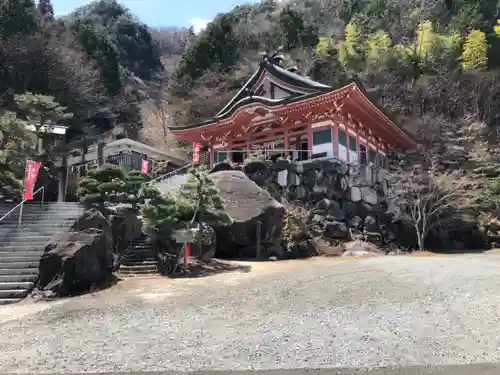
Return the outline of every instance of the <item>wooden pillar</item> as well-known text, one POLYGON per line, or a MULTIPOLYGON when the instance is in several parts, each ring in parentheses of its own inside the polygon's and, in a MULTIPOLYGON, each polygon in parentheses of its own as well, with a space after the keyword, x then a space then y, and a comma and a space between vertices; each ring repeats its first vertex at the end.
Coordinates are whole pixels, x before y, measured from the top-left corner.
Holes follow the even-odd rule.
POLYGON ((350 137, 349 128, 350 130, 349 122, 348 118, 345 116, 344 115, 343 120, 345 130, 346 138, 346 160, 348 164, 350 161, 350 137))
POLYGON ((360 163, 360 142, 359 138, 360 128, 359 124, 356 124, 356 145, 357 161, 359 165, 360 163))
POLYGON ((214 166, 214 150, 213 145, 210 145, 209 148, 209 160, 210 168, 213 168, 214 166))
POLYGON ((339 143, 338 128, 338 124, 334 123, 334 124, 332 127, 332 139, 333 149, 334 155, 338 157, 339 155, 339 143))
POLYGON ((231 140, 228 140, 227 143, 227 150, 228 160, 229 162, 233 162, 232 148, 232 144, 231 140))
POLYGON ((247 137, 246 136, 245 142, 245 146, 247 154, 247 158, 249 157, 253 150, 252 149, 252 144, 249 138, 247 137))
POLYGON ((289 158, 289 144, 288 133, 288 129, 285 129, 283 135, 284 133, 284 150, 285 148, 284 155, 285 153, 284 158, 287 159, 289 158))
POLYGON ((312 155, 313 153, 312 149, 313 145, 312 134, 312 125, 310 122, 308 125, 307 135, 308 133, 308 155, 309 155, 308 159, 312 159, 312 155))

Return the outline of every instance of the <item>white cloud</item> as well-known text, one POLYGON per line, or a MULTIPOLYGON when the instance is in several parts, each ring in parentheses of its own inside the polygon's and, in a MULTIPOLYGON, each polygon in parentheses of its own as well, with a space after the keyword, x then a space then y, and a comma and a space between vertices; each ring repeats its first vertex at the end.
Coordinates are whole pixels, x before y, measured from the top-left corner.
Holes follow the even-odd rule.
POLYGON ((198 33, 204 29, 210 21, 211 20, 207 20, 199 18, 194 18, 187 21, 193 26, 195 34, 196 33, 198 33))

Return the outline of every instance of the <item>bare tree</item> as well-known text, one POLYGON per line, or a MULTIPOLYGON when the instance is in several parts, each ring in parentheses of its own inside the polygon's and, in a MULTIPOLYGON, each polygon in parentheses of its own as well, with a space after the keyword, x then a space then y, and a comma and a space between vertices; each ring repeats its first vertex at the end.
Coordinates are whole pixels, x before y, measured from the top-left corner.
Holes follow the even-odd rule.
POLYGON ((389 210, 396 214, 396 218, 406 222, 414 228, 418 244, 419 250, 425 250, 425 241, 430 231, 439 226, 443 218, 449 219, 455 217, 463 209, 469 207, 474 196, 474 191, 469 189, 471 182, 467 175, 462 171, 445 172, 440 174, 424 170, 420 166, 416 166, 413 170, 400 173, 394 176, 389 197, 392 205, 389 210))

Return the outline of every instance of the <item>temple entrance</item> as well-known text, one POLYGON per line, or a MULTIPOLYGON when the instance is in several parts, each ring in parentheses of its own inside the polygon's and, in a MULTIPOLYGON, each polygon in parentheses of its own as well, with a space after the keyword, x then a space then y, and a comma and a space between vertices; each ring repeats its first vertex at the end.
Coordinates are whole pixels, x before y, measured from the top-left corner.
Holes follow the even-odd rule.
POLYGON ((232 150, 232 162, 236 164, 242 164, 244 161, 246 157, 246 153, 244 150, 240 149, 236 149, 232 150))
POLYGON ((300 151, 297 159, 301 161, 309 159, 308 141, 306 140, 301 140, 300 147, 300 151))

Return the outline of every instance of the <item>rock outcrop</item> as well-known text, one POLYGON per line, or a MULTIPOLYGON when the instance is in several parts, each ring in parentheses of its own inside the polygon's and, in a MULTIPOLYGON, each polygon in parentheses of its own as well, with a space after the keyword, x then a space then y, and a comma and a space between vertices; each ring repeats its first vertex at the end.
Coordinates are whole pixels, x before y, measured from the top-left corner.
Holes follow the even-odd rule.
POLYGON ((120 253, 124 251, 130 242, 141 233, 141 223, 136 214, 128 212, 112 214, 109 221, 99 210, 94 208, 88 210, 74 222, 69 231, 55 235, 47 244, 39 266, 39 281, 37 285, 38 291, 45 295, 63 296, 76 294, 87 291, 94 287, 98 287, 112 276, 112 271, 116 271, 119 265, 118 261, 120 253))
POLYGON ((45 251, 41 258, 39 268, 39 280, 36 288, 41 292, 62 296, 73 295, 90 290, 101 285, 112 275, 114 263, 113 249, 109 244, 108 236, 104 230, 91 228, 76 232, 68 232, 55 235, 46 246, 45 251))
POLYGON ((260 187, 240 171, 219 171, 209 175, 219 190, 223 201, 225 213, 232 219, 232 224, 214 228, 217 236, 217 255, 229 257, 234 256, 255 257, 257 252, 262 256, 267 256, 271 252, 280 258, 285 253, 281 247, 281 235, 285 213, 285 208, 266 191, 260 187))

